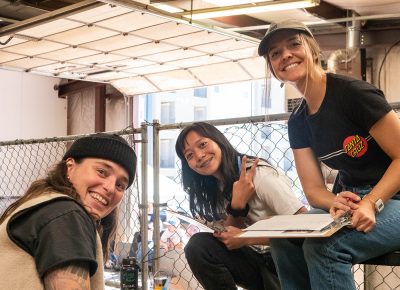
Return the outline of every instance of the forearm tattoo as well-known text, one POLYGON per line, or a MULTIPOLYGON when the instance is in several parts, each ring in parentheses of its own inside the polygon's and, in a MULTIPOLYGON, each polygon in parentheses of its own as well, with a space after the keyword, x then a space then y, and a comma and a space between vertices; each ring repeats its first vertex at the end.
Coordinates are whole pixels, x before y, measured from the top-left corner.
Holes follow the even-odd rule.
POLYGON ((88 263, 82 262, 76 262, 76 263, 66 266, 58 268, 51 270, 45 275, 44 280, 44 285, 46 290, 83 290, 90 290, 90 283, 89 268, 88 263))

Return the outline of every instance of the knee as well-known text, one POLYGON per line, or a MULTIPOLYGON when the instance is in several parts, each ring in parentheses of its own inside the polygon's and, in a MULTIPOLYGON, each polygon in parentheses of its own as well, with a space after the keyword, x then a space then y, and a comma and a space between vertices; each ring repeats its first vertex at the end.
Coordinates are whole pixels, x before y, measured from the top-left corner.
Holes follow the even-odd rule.
POLYGON ((190 264, 196 261, 200 258, 204 256, 205 252, 209 249, 209 245, 214 242, 215 239, 212 234, 203 232, 201 232, 193 235, 189 240, 184 249, 185 255, 188 262, 190 264))

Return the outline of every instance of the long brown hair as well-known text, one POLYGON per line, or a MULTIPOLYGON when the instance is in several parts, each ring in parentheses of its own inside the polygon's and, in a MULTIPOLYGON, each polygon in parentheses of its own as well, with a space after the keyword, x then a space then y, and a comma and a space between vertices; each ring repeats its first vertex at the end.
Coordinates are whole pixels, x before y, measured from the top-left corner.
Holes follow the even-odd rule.
MULTIPOLYGON (((50 191, 64 194, 69 196, 81 204, 82 202, 79 195, 76 191, 67 177, 67 166, 64 160, 58 163, 50 170, 45 178, 39 179, 33 182, 28 189, 25 194, 7 208, 0 218, 0 225, 4 222, 6 218, 12 214, 17 208, 26 202, 43 194, 50 191)), ((96 227, 102 240, 103 257, 105 261, 108 257, 110 243, 116 231, 118 216, 118 208, 115 208, 109 215, 103 218, 96 223, 96 227)), ((81 163, 83 159, 74 159, 77 164, 81 163)))

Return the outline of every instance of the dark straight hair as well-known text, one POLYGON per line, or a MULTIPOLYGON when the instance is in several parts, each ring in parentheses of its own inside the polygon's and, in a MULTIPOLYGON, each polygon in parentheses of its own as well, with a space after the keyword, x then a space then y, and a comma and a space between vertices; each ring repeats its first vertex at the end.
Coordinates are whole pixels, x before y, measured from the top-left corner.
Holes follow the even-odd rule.
POLYGON ((231 144, 221 131, 219 131, 216 127, 205 122, 196 122, 184 128, 180 133, 177 139, 175 148, 177 154, 181 161, 182 177, 183 189, 189 196, 191 214, 207 220, 220 220, 225 212, 225 202, 231 200, 231 195, 233 184, 239 177, 239 169, 237 159, 242 156, 231 144), (215 142, 221 150, 221 164, 219 170, 223 180, 218 180, 213 176, 207 176, 199 174, 190 168, 186 159, 183 153, 185 148, 187 135, 192 131, 215 142))

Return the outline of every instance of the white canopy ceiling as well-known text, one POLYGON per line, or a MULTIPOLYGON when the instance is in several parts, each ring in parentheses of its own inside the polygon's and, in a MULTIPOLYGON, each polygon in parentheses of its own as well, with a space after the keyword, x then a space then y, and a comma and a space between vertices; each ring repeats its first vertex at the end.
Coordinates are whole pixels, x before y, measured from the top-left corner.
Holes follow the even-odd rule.
POLYGON ((127 95, 133 95, 203 86, 261 78, 265 76, 265 61, 256 55, 256 50, 259 40, 234 34, 210 30, 172 19, 116 5, 105 4, 91 9, 41 24, 0 37, 0 43, 8 43, 0 47, 0 67, 63 78, 110 83, 127 95))

